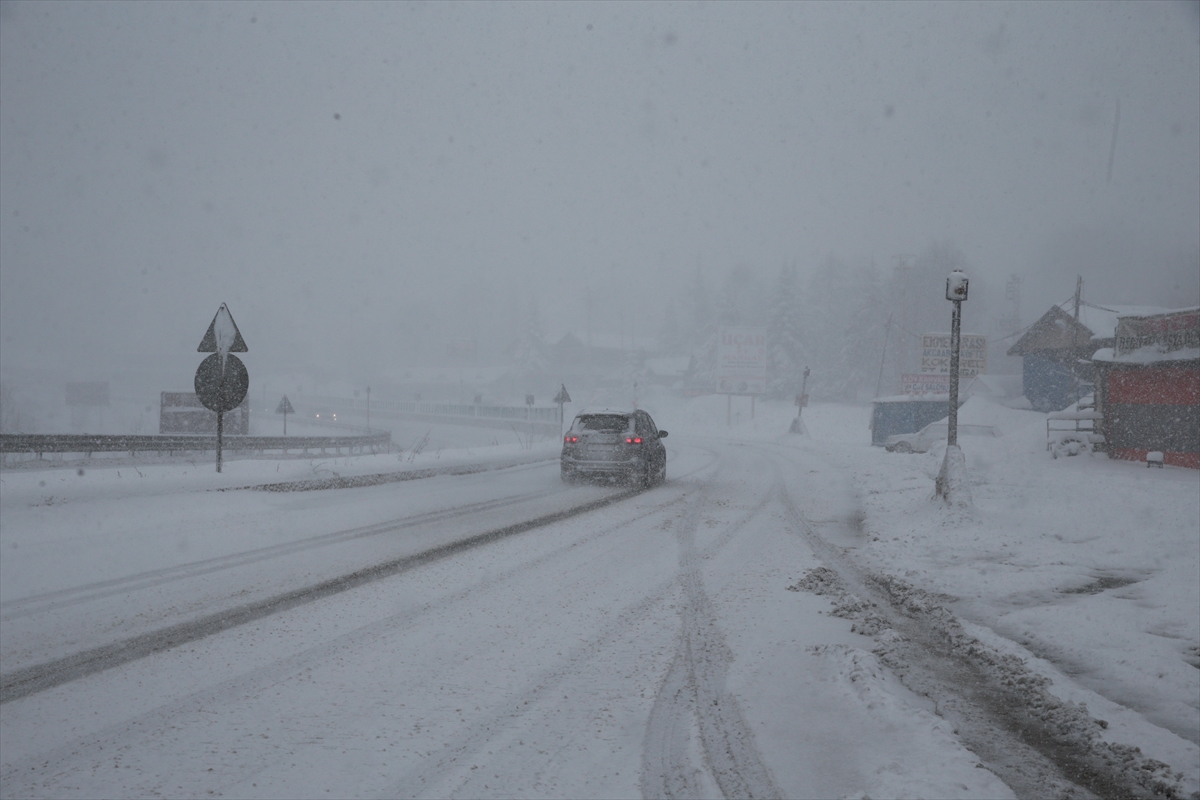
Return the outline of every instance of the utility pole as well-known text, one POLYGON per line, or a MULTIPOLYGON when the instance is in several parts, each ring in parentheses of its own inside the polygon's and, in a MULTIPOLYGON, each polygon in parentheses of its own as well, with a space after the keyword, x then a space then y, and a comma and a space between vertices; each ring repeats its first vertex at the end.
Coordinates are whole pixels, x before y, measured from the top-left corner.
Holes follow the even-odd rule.
POLYGON ((896 364, 895 385, 900 386, 903 381, 903 374, 910 370, 907 341, 903 338, 903 334, 913 328, 912 298, 909 289, 911 267, 910 263, 916 257, 909 254, 895 254, 896 265, 893 275, 893 280, 899 291, 898 301, 900 313, 900 319, 897 323, 901 336, 898 341, 896 356, 896 364))
MULTIPOLYGON (((887 344, 890 333, 890 329, 894 315, 890 314, 885 327, 885 339, 883 345, 875 395, 878 399, 881 388, 882 376, 886 357, 886 352, 887 344)), ((807 376, 807 367, 805 373, 807 376)))
POLYGON ((1072 334, 1072 346, 1070 356, 1072 388, 1072 401, 1077 403, 1079 399, 1079 383, 1077 371, 1079 319, 1082 288, 1082 276, 1077 274, 1077 284, 1074 299, 1074 326, 1072 334))

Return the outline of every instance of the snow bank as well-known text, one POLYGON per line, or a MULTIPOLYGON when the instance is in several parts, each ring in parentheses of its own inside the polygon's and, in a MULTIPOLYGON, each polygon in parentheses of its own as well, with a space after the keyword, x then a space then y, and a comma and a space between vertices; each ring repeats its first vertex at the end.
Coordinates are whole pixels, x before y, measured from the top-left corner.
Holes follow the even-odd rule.
MULTIPOLYGON (((1050 695, 1105 712, 1105 740, 1133 745, 1181 773, 1186 794, 1200 790, 1200 601, 1200 472, 1181 468, 1154 470, 1094 453, 1054 460, 1045 448, 1045 415, 1006 407, 975 397, 960 408, 959 422, 994 425, 1002 434, 996 439, 977 437, 960 442, 975 511, 957 516, 933 501, 930 488, 945 457, 945 444, 919 455, 892 454, 866 444, 866 431, 850 423, 847 409, 818 406, 805 413, 815 441, 829 443, 830 460, 854 471, 861 495, 868 541, 854 556, 881 574, 898 576, 928 592, 948 596, 947 607, 1048 680, 1050 695)), ((856 409, 864 428, 868 409, 856 409)))
POLYGON ((959 445, 946 446, 942 465, 935 482, 936 493, 951 507, 961 512, 968 512, 973 505, 967 473, 965 458, 959 445))

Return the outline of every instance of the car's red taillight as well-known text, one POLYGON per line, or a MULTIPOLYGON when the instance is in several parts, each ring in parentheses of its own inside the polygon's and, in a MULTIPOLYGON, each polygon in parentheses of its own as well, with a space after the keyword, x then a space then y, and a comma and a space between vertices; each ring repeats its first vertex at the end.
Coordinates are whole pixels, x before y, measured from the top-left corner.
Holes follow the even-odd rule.
POLYGON ((628 444, 641 444, 643 441, 642 437, 629 437, 624 440, 628 444))
POLYGON ((564 438, 564 443, 576 443, 580 440, 578 436, 565 435, 564 438))

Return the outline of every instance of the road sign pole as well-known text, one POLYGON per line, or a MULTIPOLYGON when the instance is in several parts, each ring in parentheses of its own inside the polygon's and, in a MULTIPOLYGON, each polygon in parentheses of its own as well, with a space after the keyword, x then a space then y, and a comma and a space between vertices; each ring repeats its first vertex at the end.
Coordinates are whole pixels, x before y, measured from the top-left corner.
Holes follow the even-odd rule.
POLYGON ((284 394, 274 413, 282 414, 284 418, 283 430, 283 434, 286 438, 287 434, 286 422, 288 413, 295 413, 286 395, 284 394))
POLYGON ((211 354, 200 364, 194 381, 196 396, 204 406, 217 414, 217 438, 216 471, 222 472, 223 444, 223 413, 237 408, 246 397, 249 385, 249 377, 244 365, 232 352, 247 352, 248 348, 225 304, 221 304, 197 350, 211 354))
POLYGON ((564 404, 572 401, 565 387, 565 384, 560 384, 560 391, 553 400, 559 405, 560 436, 563 435, 564 423, 564 404))

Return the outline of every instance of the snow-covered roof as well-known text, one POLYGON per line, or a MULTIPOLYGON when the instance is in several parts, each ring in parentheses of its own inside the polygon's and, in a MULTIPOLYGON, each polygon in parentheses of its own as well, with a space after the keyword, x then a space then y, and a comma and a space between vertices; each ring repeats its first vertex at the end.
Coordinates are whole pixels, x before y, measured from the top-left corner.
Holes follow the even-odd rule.
POLYGON ((924 395, 897 395, 877 397, 870 401, 875 404, 890 403, 936 402, 943 404, 948 404, 949 400, 949 394, 926 394, 924 395))
POLYGON ((1157 345, 1149 345, 1121 355, 1116 355, 1113 348, 1103 348, 1097 351, 1092 357, 1092 361, 1097 361, 1124 364, 1147 364, 1163 362, 1200 360, 1200 348, 1185 348, 1164 353, 1157 345))
POLYGON ((976 376, 970 387, 975 393, 984 394, 999 397, 1019 397, 1023 390, 1023 379, 1021 374, 984 374, 976 376))
MULTIPOLYGON (((1114 337, 1118 318, 1125 316, 1147 316, 1165 313, 1170 309, 1154 306, 1120 305, 1098 305, 1084 302, 1079 307, 1079 322, 1093 333, 1093 339, 1109 339, 1114 337)), ((1072 317, 1074 313, 1074 302, 1072 300, 1060 304, 1059 308, 1072 317)))

